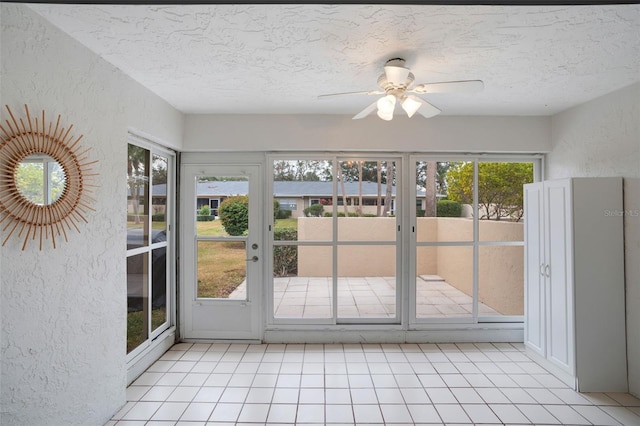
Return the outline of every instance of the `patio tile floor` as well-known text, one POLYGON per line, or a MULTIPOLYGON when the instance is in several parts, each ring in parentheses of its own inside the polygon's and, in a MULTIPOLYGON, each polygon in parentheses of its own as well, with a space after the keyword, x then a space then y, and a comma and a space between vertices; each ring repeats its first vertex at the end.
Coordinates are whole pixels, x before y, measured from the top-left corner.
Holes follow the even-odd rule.
MULTIPOLYGON (((340 277, 338 281, 338 318, 391 318, 395 316, 396 300, 395 277, 340 277)), ((327 277, 282 277, 274 279, 274 300, 275 318, 332 318, 331 279, 327 277)), ((417 318, 437 318, 470 317, 472 313, 472 298, 454 287, 436 275, 422 275, 417 277, 416 287, 417 318)), ((479 315, 499 315, 501 314, 483 303, 478 304, 479 315)), ((244 299, 246 295, 246 283, 243 282, 229 297, 244 299)))

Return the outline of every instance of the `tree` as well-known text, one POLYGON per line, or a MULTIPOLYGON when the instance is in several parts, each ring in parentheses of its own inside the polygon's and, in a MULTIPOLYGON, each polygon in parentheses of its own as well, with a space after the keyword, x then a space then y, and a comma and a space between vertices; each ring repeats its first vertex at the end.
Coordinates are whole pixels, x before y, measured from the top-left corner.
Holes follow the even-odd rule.
POLYGON ((384 212, 384 216, 387 217, 391 214, 392 204, 392 192, 394 180, 394 161, 386 161, 386 186, 384 204, 385 207, 384 212))
POLYGON ((143 189, 143 197, 148 196, 148 187, 149 178, 147 172, 149 161, 149 151, 145 149, 129 143, 128 148, 127 175, 127 180, 129 187, 130 195, 133 206, 134 219, 136 224, 140 223, 139 213, 140 203, 140 193, 143 189))
POLYGON ((158 155, 154 155, 152 165, 152 179, 153 185, 163 184, 167 184, 167 158, 158 155))
POLYGON ((330 181, 332 176, 331 169, 331 165, 329 161, 319 160, 276 160, 273 164, 273 173, 274 181, 330 181))
POLYGON ((437 163, 434 161, 430 161, 426 163, 425 180, 425 210, 424 217, 436 217, 436 175, 437 163))
POLYGON ((376 202, 377 206, 377 210, 376 213, 379 218, 382 214, 382 172, 381 170, 382 166, 382 162, 378 160, 377 165, 377 198, 376 202))
MULTIPOLYGON (((518 221, 523 217, 523 185, 533 181, 533 163, 487 162, 479 162, 478 167, 478 208, 482 219, 489 219, 500 220, 506 218, 518 221)), ((448 198, 461 203, 473 204, 473 162, 457 163, 447 171, 448 198)))

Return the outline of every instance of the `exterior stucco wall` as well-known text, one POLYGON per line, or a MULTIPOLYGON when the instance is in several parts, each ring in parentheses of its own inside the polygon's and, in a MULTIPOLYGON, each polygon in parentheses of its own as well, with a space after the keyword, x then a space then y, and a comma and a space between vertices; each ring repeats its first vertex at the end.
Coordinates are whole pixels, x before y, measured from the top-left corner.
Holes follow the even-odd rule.
POLYGON ((0 7, 1 31, 1 65, 2 121, 8 118, 4 104, 23 117, 24 103, 36 114, 44 110, 51 120, 61 114, 61 126, 73 125, 73 135, 83 134, 82 145, 90 149, 91 158, 99 161, 94 168, 100 175, 100 187, 94 191, 96 211, 87 216, 89 223, 80 225, 80 232, 68 232, 69 242, 59 241, 54 251, 48 239, 41 252, 36 244, 30 244, 21 252, 21 241, 12 237, 0 250, 1 312, 1 392, 0 425, 103 425, 125 402, 126 378, 126 238, 126 184, 127 132, 130 127, 163 140, 169 145, 180 148, 182 133, 182 115, 170 106, 40 17, 25 5, 2 3, 0 7))
POLYGON ((552 179, 568 177, 596 177, 623 176, 624 194, 625 260, 627 318, 627 344, 630 393, 640 397, 640 217, 640 82, 581 105, 552 117, 552 150, 547 156, 547 178, 552 179))
MULTIPOLYGON (((522 246, 498 246, 480 246, 479 257, 479 301, 506 315, 522 315, 524 295, 524 252, 522 246)), ((469 295, 473 294, 473 246, 439 246, 435 247, 419 247, 417 258, 417 275, 439 275, 448 283, 469 295)), ((395 276, 395 245, 353 246, 347 245, 338 248, 338 276, 343 277, 388 277, 395 276)), ((473 221, 465 218, 417 218, 417 237, 419 242, 468 242, 473 240, 473 221)), ((356 241, 395 241, 395 218, 338 218, 338 240, 343 242, 356 241)), ((298 246, 298 275, 306 277, 326 277, 332 274, 332 249, 304 246, 298 246)), ((523 241, 523 223, 488 221, 484 220, 479 222, 480 239, 495 241, 523 241)), ((303 218, 298 220, 298 241, 330 241, 332 237, 332 218, 303 218)))

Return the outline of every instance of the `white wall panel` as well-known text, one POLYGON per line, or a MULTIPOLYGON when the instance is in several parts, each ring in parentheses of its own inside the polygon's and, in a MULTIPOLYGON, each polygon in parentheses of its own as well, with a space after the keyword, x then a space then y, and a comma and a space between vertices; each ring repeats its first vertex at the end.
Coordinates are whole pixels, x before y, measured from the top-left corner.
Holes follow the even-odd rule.
POLYGON ((552 150, 547 157, 547 178, 552 179, 567 177, 620 176, 624 177, 624 210, 619 212, 602 212, 602 214, 618 214, 624 216, 625 236, 625 259, 627 322, 627 343, 629 382, 630 392, 640 397, 640 261, 640 179, 640 82, 551 117, 552 118, 552 150))
POLYGON ((456 116, 440 116, 429 119, 417 116, 410 119, 402 116, 397 116, 390 122, 380 120, 376 115, 360 120, 352 120, 351 116, 337 115, 187 115, 185 121, 184 149, 188 151, 329 151, 362 150, 414 152, 445 152, 544 153, 550 151, 550 117, 518 117, 488 116, 478 117, 456 116))
POLYGON ((37 244, 30 244, 21 252, 21 241, 13 237, 0 249, 1 311, 2 328, 1 347, 1 392, 0 423, 4 425, 103 425, 125 402, 126 374, 126 309, 125 240, 127 129, 133 127, 180 149, 182 133, 182 115, 162 100, 44 20, 24 5, 2 3, 1 8, 1 66, 2 120, 8 118, 4 104, 9 105, 14 113, 22 117, 25 103, 35 116, 45 109, 48 119, 55 119, 59 113, 64 127, 73 124, 72 134, 84 136, 81 143, 91 149, 90 156, 100 162, 93 168, 100 174, 100 187, 95 190, 95 211, 88 215, 89 224, 80 224, 80 232, 68 232, 69 242, 59 241, 55 251, 48 240, 40 252, 37 244))

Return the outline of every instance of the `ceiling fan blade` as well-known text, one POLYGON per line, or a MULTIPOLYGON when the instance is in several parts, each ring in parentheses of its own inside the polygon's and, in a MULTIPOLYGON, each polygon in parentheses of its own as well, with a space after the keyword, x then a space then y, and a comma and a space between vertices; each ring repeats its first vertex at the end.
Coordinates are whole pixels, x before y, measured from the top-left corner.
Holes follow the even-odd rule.
POLYGON ((474 93, 482 91, 484 87, 484 83, 480 80, 468 80, 464 81, 456 81, 432 83, 420 84, 408 91, 411 92, 420 94, 435 93, 474 93))
POLYGON ((359 113, 352 118, 354 120, 361 119, 372 113, 377 107, 377 101, 375 101, 359 113))
POLYGON ((428 102, 418 97, 412 97, 422 103, 422 106, 416 111, 426 118, 430 118, 440 114, 441 110, 428 102))
POLYGON ((372 91, 366 91, 348 92, 336 93, 320 95, 316 98, 321 99, 325 99, 331 97, 339 96, 352 95, 376 95, 385 94, 385 91, 374 90, 372 91))

